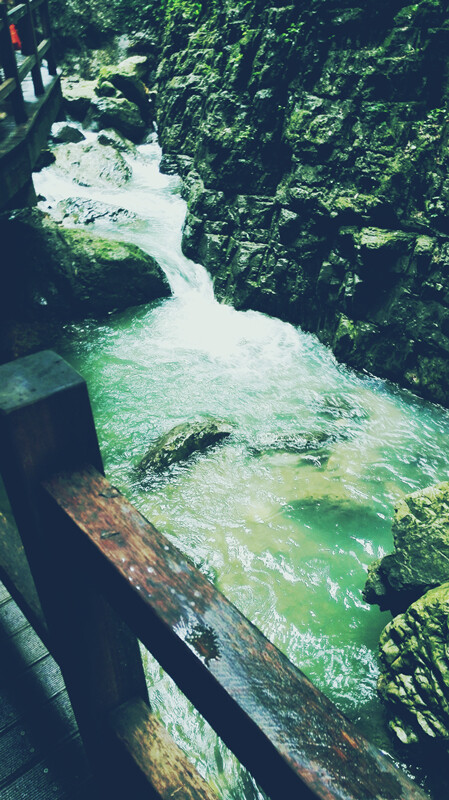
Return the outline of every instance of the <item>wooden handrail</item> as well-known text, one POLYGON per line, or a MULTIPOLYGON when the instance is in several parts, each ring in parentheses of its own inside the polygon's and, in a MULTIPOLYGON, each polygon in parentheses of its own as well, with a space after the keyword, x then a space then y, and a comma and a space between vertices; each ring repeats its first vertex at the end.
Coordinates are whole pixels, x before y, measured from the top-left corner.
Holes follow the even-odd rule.
POLYGON ((0 64, 4 69, 5 79, 0 86, 0 96, 3 100, 10 95, 15 118, 17 124, 25 122, 27 117, 21 84, 28 73, 31 72, 36 97, 43 95, 45 91, 41 71, 41 61, 45 55, 50 75, 56 75, 56 64, 53 51, 48 8, 48 0, 26 0, 8 11, 6 4, 0 0, 0 64), (23 62, 18 67, 11 39, 9 29, 10 24, 16 24, 21 22, 23 27, 22 42, 24 50, 27 54, 23 62), (39 8, 40 12, 44 38, 38 43, 34 19, 34 14, 39 8))
MULTIPOLYGON (((111 766, 111 742, 122 745, 143 779, 162 797, 167 776, 155 778, 161 765, 152 763, 158 751, 145 740, 155 732, 152 715, 141 689, 141 676, 133 654, 131 628, 272 798, 294 797, 327 800, 422 800, 427 796, 383 754, 371 745, 320 691, 165 538, 104 477, 84 381, 53 353, 40 353, 0 368, 0 439, 1 467, 53 641, 58 642, 57 654, 93 765, 100 762, 99 778, 108 778, 111 792, 119 778, 102 775, 111 766), (114 684, 123 688, 110 690, 111 666, 114 684), (127 624, 122 630, 119 617, 127 624)), ((209 788, 188 779, 192 768, 183 765, 182 783, 190 788, 185 798, 208 796, 209 788)), ((126 765, 118 759, 119 777, 126 765)))

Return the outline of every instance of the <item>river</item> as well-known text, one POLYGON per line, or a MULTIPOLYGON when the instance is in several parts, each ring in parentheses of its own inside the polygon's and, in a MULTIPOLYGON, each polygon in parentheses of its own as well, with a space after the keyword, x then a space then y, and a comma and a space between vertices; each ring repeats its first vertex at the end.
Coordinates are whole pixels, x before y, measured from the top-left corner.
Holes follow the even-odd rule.
MULTIPOLYGON (((391 521, 394 504, 407 493, 449 477, 449 412, 371 376, 358 374, 337 363, 331 353, 316 338, 291 325, 253 311, 241 312, 216 301, 207 271, 182 256, 181 229, 185 214, 180 179, 159 173, 160 149, 154 136, 127 158, 134 174, 124 188, 110 188, 74 185, 52 165, 34 177, 37 191, 45 197, 40 207, 59 217, 61 200, 76 197, 84 204, 96 200, 134 212, 135 218, 112 222, 104 216, 87 227, 101 235, 135 242, 157 259, 168 275, 173 297, 96 320, 87 320, 66 326, 57 349, 87 380, 107 476, 189 557, 242 612, 360 726, 363 733, 429 788, 426 772, 397 750, 387 733, 383 710, 376 694, 378 637, 391 616, 365 604, 360 596, 369 563, 392 549, 391 521), (224 443, 171 469, 142 487, 131 468, 155 438, 178 423, 211 416, 233 422, 235 433, 224 443), (285 443, 301 435, 315 443, 306 453, 291 453, 285 443)), ((261 797, 257 787, 148 655, 144 654, 152 705, 200 771, 229 799, 261 797)))

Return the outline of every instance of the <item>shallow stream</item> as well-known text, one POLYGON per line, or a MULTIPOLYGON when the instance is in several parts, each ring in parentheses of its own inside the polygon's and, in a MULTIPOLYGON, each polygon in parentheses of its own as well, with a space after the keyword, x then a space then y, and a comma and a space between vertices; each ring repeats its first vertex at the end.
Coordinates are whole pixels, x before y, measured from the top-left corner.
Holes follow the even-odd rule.
MULTIPOLYGON (((40 206, 62 219, 60 200, 77 197, 86 207, 94 200, 132 211, 135 216, 102 217, 86 227, 102 235, 133 241, 156 258, 166 271, 174 294, 172 298, 95 321, 88 320, 66 327, 58 350, 87 380, 108 478, 215 583, 218 588, 363 729, 364 734, 404 765, 405 755, 394 750, 376 693, 378 636, 391 616, 365 604, 361 596, 368 564, 392 548, 391 525, 393 506, 403 495, 449 477, 449 413, 373 377, 357 374, 340 365, 316 338, 286 323, 255 312, 239 312, 215 301, 207 272, 181 255, 181 228, 185 213, 179 178, 158 173, 160 150, 155 140, 139 147, 136 156, 127 157, 134 175, 123 189, 72 184, 54 165, 35 176, 36 189, 47 199, 40 206), (155 438, 178 423, 210 416, 233 422, 236 432, 225 442, 151 480, 144 488, 137 482, 131 468, 155 438), (311 441, 308 452, 290 452, 299 435, 311 441)), ((257 798, 258 789, 150 657, 145 656, 152 703, 199 770, 228 798, 257 798)), ((421 769, 408 765, 412 774, 426 781, 421 769)), ((63 224, 75 224, 74 216, 67 216, 63 224)))

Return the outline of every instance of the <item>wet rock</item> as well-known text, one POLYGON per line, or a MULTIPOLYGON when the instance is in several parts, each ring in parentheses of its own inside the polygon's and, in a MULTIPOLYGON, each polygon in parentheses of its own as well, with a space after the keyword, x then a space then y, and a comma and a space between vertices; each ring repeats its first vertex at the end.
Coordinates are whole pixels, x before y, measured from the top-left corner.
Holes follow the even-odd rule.
POLYGON ((406 612, 394 618, 383 630, 380 641, 380 676, 378 682, 378 691, 388 705, 390 717, 389 725, 401 742, 408 744, 417 742, 428 737, 448 743, 449 739, 449 586, 447 582, 429 591, 411 605, 406 612))
POLYGON ((117 90, 128 100, 137 105, 144 120, 148 123, 151 117, 151 105, 148 91, 143 81, 147 73, 147 58, 142 55, 134 55, 115 65, 110 65, 101 67, 98 78, 98 93, 101 94, 105 86, 109 87, 112 86, 117 90))
POLYGON ((123 97, 98 97, 97 94, 91 103, 87 114, 84 120, 84 124, 88 127, 107 128, 111 127, 115 129, 124 136, 132 141, 137 143, 142 140, 147 127, 146 123, 142 118, 140 111, 137 105, 123 97))
POLYGON ((114 206, 85 198, 69 198, 66 200, 60 201, 57 205, 58 216, 66 223, 75 224, 82 224, 86 225, 99 220, 103 220, 109 222, 130 222, 136 219, 136 215, 127 209, 114 206))
POLYGON ((46 148, 42 150, 34 167, 33 172, 39 172, 46 167, 55 162, 56 158, 53 152, 49 149, 46 148))
POLYGON ((51 141, 58 143, 77 143, 85 140, 85 135, 76 127, 65 122, 57 122, 52 125, 50 136, 51 141))
POLYGON ((413 493, 404 498, 395 508, 392 529, 394 544, 394 552, 371 565, 363 593, 366 602, 379 605, 382 610, 389 609, 396 613, 403 610, 429 589, 449 580, 449 483, 444 482, 413 493))
POLYGON ((57 318, 66 321, 89 315, 98 315, 169 296, 170 292, 164 273, 153 258, 134 245, 90 235, 83 231, 63 228, 37 210, 17 211, 11 218, 4 216, 0 219, 0 233, 4 242, 11 272, 8 290, 3 293, 0 311, 5 317, 22 318, 57 318), (22 247, 18 248, 13 244, 19 241, 22 247))
POLYGON ((129 153, 134 155, 137 152, 134 143, 113 129, 110 128, 99 131, 97 138, 99 144, 112 147, 121 152, 129 153))
POLYGON ((195 452, 200 452, 230 436, 234 427, 228 423, 218 420, 205 420, 207 421, 188 422, 178 425, 162 436, 152 445, 135 467, 142 478, 149 471, 162 471, 172 464, 185 460, 195 452))
POLYGON ((109 146, 104 146, 94 143, 81 142, 76 144, 67 144, 59 146, 55 151, 56 159, 55 167, 60 174, 65 175, 82 186, 96 186, 100 185, 120 187, 130 179, 132 171, 120 152, 109 146))
POLYGON ((165 275, 155 260, 135 245, 89 235, 83 231, 67 229, 62 233, 75 267, 68 275, 75 307, 87 314, 99 314, 114 310, 120 310, 132 305, 140 304, 171 295, 165 275))
POLYGON ((97 99, 96 88, 96 80, 85 80, 81 78, 73 77, 61 77, 61 86, 63 98, 63 108, 73 118, 80 121, 84 120, 92 102, 97 99))
POLYGON ((449 281, 449 255, 446 237, 449 232, 449 156, 446 144, 445 83, 434 76, 445 72, 448 39, 444 3, 432 2, 400 8, 384 0, 352 9, 332 8, 322 0, 310 7, 291 4, 276 8, 267 0, 249 0, 244 6, 227 5, 218 12, 205 4, 199 18, 185 6, 182 17, 167 15, 161 28, 162 54, 158 70, 157 122, 167 170, 173 170, 181 155, 192 160, 191 167, 207 190, 226 199, 214 208, 197 197, 197 181, 185 177, 184 191, 189 207, 182 248, 192 259, 202 261, 213 275, 217 295, 241 308, 253 308, 282 317, 314 333, 349 365, 397 381, 430 400, 449 405, 449 281), (250 260, 246 242, 264 246, 250 260), (425 308, 431 297, 433 323, 425 308))

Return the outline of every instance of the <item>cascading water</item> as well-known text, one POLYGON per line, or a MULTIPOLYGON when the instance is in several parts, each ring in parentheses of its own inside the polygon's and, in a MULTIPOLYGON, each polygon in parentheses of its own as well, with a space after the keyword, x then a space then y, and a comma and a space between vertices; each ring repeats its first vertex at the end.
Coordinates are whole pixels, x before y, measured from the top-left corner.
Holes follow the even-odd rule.
MULTIPOLYGON (((62 199, 75 196, 85 203, 96 200, 129 210, 135 216, 111 223, 106 215, 90 225, 101 235, 133 241, 156 258, 166 272, 174 295, 169 299, 102 319, 69 325, 58 348, 88 381, 107 474, 154 524, 175 542, 217 586, 378 745, 392 752, 376 691, 378 636, 390 617, 363 603, 361 593, 369 563, 390 550, 392 505, 406 493, 449 477, 449 413, 369 376, 359 376, 337 363, 330 352, 313 337, 285 323, 255 312, 240 312, 216 302, 206 270, 183 257, 180 244, 185 209, 178 178, 159 174, 160 149, 155 140, 137 148, 137 156, 127 156, 134 177, 121 189, 75 185, 51 166, 35 177, 36 189, 46 198, 41 207, 58 216, 62 199), (224 444, 175 467, 141 487, 130 469, 155 437, 180 422, 207 416, 219 417, 235 424, 235 432, 224 444), (307 453, 290 453, 288 443, 300 435, 313 443, 307 453)), ((197 767, 228 798, 257 796, 258 789, 152 660, 145 655, 152 703, 197 767)))

